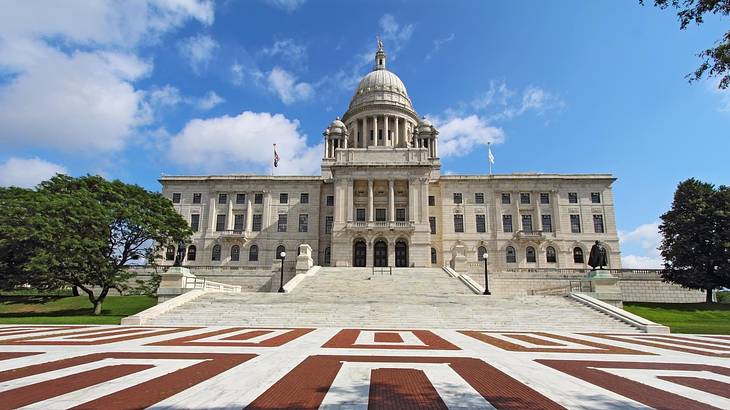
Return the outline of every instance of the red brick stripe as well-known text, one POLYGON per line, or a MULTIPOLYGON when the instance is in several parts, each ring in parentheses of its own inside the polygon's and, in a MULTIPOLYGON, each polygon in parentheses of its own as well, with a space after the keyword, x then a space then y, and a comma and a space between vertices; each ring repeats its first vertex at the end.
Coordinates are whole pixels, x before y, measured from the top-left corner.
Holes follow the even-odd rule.
POLYGON ((272 333, 272 330, 255 330, 257 331, 252 330, 241 334, 238 334, 221 339, 224 340, 234 340, 232 341, 248 340, 260 336, 272 333))
POLYGON ((461 349, 430 331, 426 330, 372 330, 350 329, 344 329, 339 332, 322 346, 324 348, 351 348, 374 349, 399 349, 432 350, 461 350, 461 349), (403 332, 411 332, 425 345, 416 345, 394 344, 390 345, 378 344, 355 344, 358 336, 363 331, 371 331, 378 332, 393 333, 394 331, 403 332))
POLYGON ((118 333, 136 332, 137 333, 115 337, 107 338, 103 340, 48 340, 46 339, 62 338, 72 339, 67 336, 88 335, 93 338, 107 336, 110 331, 109 329, 97 329, 66 333, 57 333, 6 340, 0 340, 0 345, 96 345, 107 344, 136 339, 150 337, 191 330, 200 328, 196 327, 162 328, 161 330, 150 332, 142 332, 142 330, 151 328, 140 327, 127 330, 118 333))
POLYGON ((289 330, 289 331, 261 342, 247 342, 243 341, 236 343, 217 341, 200 341, 198 340, 249 329, 244 327, 235 327, 208 332, 204 333, 147 344, 149 346, 207 346, 230 347, 277 347, 283 345, 308 333, 316 329, 308 328, 276 329, 274 330, 289 330))
POLYGON ((730 357, 730 353, 717 353, 694 349, 686 347, 681 347, 674 343, 666 341, 659 343, 636 339, 637 336, 629 335, 614 335, 594 333, 588 333, 585 335, 601 338, 623 342, 639 345, 654 347, 664 349, 696 354, 705 356, 720 357, 730 357))
POLYGON ((392 332, 376 332, 374 335, 374 341, 377 343, 402 343, 404 342, 400 334, 392 332))
POLYGON ((504 334, 504 336, 514 339, 524 341, 535 345, 542 346, 566 346, 563 344, 531 336, 523 334, 504 334))
POLYGON ((30 356, 34 355, 43 354, 43 352, 0 352, 0 360, 6 360, 30 356))
POLYGON ((368 410, 383 410, 392 409, 411 410, 432 409, 436 410, 447 409, 446 405, 423 371, 414 369, 389 369, 373 369, 371 375, 371 381, 368 406, 368 410))
POLYGON ((660 376, 657 378, 702 391, 730 399, 730 384, 714 380, 695 377, 665 376, 660 376))
POLYGON ((494 332, 468 331, 459 331, 463 334, 486 343, 508 351, 527 352, 541 352, 564 353, 589 354, 620 354, 643 355, 654 355, 653 353, 643 352, 636 350, 605 344, 554 334, 542 332, 535 332, 534 335, 548 337, 585 346, 588 348, 559 348, 537 347, 527 347, 492 336, 488 333, 496 333, 494 332))

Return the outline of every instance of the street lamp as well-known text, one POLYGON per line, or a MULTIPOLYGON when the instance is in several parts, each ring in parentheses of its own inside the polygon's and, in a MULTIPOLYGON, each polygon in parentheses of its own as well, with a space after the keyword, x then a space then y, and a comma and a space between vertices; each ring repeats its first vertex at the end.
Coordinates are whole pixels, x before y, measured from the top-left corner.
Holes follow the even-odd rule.
POLYGON ((484 265, 485 286, 485 288, 483 294, 484 295, 491 295, 491 292, 489 291, 488 284, 488 269, 487 264, 488 266, 488 253, 485 252, 483 255, 484 265))
POLYGON ((280 254, 281 264, 280 286, 278 293, 283 293, 285 292, 283 283, 284 267, 284 261, 286 254, 283 250, 280 254))

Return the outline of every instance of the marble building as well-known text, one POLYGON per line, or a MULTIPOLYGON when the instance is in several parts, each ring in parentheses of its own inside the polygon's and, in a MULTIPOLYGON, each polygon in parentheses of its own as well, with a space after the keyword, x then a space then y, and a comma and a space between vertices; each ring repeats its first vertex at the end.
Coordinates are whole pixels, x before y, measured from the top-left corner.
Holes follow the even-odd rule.
MULTIPOLYGON (((387 56, 380 44, 375 56, 374 69, 362 78, 345 113, 324 130, 325 147, 319 176, 266 176, 250 175, 164 176, 160 178, 164 194, 193 228, 194 234, 187 252, 185 266, 243 270, 270 269, 278 254, 286 250, 286 261, 294 261, 300 244, 308 244, 313 250, 314 264, 326 266, 371 266, 424 267, 450 265, 459 257, 475 263, 488 251, 490 266, 495 269, 516 268, 585 268, 591 244, 599 240, 608 251, 609 268, 620 268, 620 256, 611 186, 615 179, 609 174, 555 174, 441 175, 438 148, 439 131, 427 119, 419 117, 401 79, 386 68, 387 56)), ((175 249, 167 249, 166 261, 171 264, 175 249)))

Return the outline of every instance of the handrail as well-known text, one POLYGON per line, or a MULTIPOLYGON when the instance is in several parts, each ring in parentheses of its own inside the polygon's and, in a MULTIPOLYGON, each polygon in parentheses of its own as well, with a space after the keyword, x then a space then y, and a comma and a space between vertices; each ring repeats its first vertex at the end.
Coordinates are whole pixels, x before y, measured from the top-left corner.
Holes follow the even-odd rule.
POLYGON ((376 270, 382 277, 384 274, 384 272, 388 271, 390 276, 392 276, 392 267, 388 266, 389 267, 377 267, 373 266, 372 269, 372 275, 373 277, 376 273, 376 270))
POLYGON ((183 276, 182 281, 182 288, 187 289, 193 289, 210 290, 217 291, 226 292, 241 293, 241 286, 224 284, 219 282, 209 281, 205 278, 191 277, 183 276))

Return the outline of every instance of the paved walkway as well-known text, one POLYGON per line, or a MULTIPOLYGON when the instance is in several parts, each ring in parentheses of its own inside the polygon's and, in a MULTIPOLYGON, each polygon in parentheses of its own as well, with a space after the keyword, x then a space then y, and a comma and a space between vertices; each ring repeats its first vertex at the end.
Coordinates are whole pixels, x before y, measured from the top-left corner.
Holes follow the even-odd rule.
POLYGON ((340 408, 355 409, 402 408, 455 408, 542 409, 565 408, 604 409, 653 407, 671 409, 730 408, 730 336, 716 336, 541 332, 513 332, 458 330, 366 330, 334 328, 153 327, 101 326, 0 326, 0 409, 24 407, 43 409, 70 408, 214 408, 221 409, 340 408))

